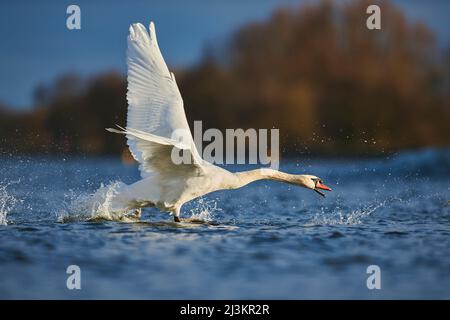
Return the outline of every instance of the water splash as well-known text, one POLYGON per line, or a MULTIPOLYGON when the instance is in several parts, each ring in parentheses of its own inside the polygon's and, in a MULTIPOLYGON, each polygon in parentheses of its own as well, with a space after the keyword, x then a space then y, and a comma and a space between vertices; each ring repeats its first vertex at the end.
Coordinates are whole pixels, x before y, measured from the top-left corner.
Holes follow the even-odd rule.
POLYGON ((7 216, 8 214, 16 204, 18 201, 18 199, 8 193, 7 189, 10 185, 14 183, 18 183, 18 182, 14 181, 12 182, 4 183, 0 183, 0 225, 4 225, 4 226, 8 224, 7 216))
MULTIPOLYGON (((126 222, 135 222, 139 220, 134 214, 134 210, 120 210, 112 207, 112 201, 116 195, 122 191, 127 185, 120 181, 115 181, 105 186, 102 184, 98 190, 90 194, 81 194, 71 191, 65 195, 64 208, 57 213, 57 221, 62 223, 82 221, 99 221, 104 220, 126 222)), ((185 221, 196 222, 209 222, 213 221, 215 213, 221 210, 217 205, 217 200, 201 198, 195 202, 195 204, 186 214, 191 216, 185 221)))
POLYGON ((194 207, 189 211, 190 215, 191 215, 189 219, 191 221, 195 221, 210 222, 214 220, 214 215, 217 211, 218 213, 222 209, 218 208, 217 201, 214 199, 199 198, 196 202, 194 207))
POLYGON ((120 181, 115 181, 105 186, 102 183, 98 190, 91 194, 76 194, 73 191, 66 195, 65 203, 66 203, 65 209, 57 214, 57 221, 62 223, 80 221, 95 221, 106 220, 127 222, 136 221, 136 217, 130 214, 129 210, 119 210, 115 208, 112 208, 112 200, 126 185, 120 181))
POLYGON ((385 206, 395 200, 401 200, 396 198, 392 198, 394 199, 389 199, 354 210, 350 212, 346 212, 339 208, 334 211, 330 213, 325 211, 325 209, 321 208, 321 213, 315 215, 311 221, 311 222, 307 224, 308 226, 327 225, 355 225, 363 223, 364 219, 372 215, 378 209, 385 206))

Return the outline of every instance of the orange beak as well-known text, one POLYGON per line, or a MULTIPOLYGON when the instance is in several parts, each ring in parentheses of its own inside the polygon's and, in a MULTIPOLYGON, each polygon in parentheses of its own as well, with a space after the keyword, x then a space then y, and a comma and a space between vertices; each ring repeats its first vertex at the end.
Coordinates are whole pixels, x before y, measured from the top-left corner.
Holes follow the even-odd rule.
POLYGON ((333 190, 331 188, 325 185, 320 182, 317 182, 315 187, 321 189, 329 191, 333 190))
POLYGON ((325 191, 329 191, 333 190, 329 187, 325 185, 319 181, 317 181, 315 185, 315 187, 314 191, 321 195, 321 196, 325 197, 325 194, 322 192, 317 189, 327 190, 325 191))

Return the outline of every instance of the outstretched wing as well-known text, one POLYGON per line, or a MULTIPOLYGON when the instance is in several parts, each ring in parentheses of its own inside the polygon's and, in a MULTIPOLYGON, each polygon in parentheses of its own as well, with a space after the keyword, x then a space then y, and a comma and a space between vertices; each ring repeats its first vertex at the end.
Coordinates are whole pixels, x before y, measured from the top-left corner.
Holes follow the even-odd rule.
MULTIPOLYGON (((129 148, 133 156, 141 165, 141 174, 144 178, 149 173, 156 169, 153 165, 152 157, 157 157, 155 148, 144 144, 145 139, 140 138, 130 133, 132 129, 142 133, 147 133, 160 138, 172 139, 175 130, 181 130, 183 134, 183 141, 196 163, 201 163, 201 158, 196 149, 187 121, 183 106, 183 101, 175 80, 174 73, 170 73, 159 49, 156 37, 154 23, 150 22, 149 33, 141 23, 131 25, 129 30, 127 59, 128 69, 128 88, 127 97, 128 103, 127 126, 127 137, 129 148)), ((155 145, 154 141, 149 143, 155 145)))
POLYGON ((144 178, 153 173, 157 173, 160 177, 164 177, 165 181, 170 181, 172 176, 183 179, 189 176, 195 176, 203 173, 203 168, 200 163, 196 160, 191 151, 190 146, 178 141, 163 137, 158 136, 138 130, 130 128, 126 129, 119 127, 120 130, 111 128, 107 128, 108 131, 116 133, 124 134, 128 137, 128 141, 132 139, 134 144, 142 157, 142 162, 140 162, 140 168, 141 174, 144 178))

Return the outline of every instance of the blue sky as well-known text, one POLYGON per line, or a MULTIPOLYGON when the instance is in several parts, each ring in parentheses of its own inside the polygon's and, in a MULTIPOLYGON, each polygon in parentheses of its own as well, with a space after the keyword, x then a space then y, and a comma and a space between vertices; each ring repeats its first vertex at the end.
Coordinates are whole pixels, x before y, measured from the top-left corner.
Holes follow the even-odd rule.
MULTIPOLYGON (((295 5, 308 1, 282 0, 152 0, 122 1, 106 0, 86 1, 82 0, 64 1, 41 0, 37 1, 12 0, 0 2, 0 102, 16 108, 30 108, 32 99, 32 90, 40 83, 49 83, 62 73, 73 72, 86 76, 104 71, 114 70, 125 72, 125 61, 126 39, 129 23, 140 22, 147 24, 151 20, 155 21, 159 44, 166 60, 172 66, 188 65, 197 62, 206 43, 216 44, 226 39, 227 35, 244 23, 253 20, 261 20, 269 16, 274 9, 282 5, 295 5), (76 4, 81 7, 82 21, 82 30, 69 31, 66 27, 66 7, 71 4, 76 4)), ((450 37, 450 1, 442 0, 396 0, 396 4, 403 8, 409 17, 423 21, 435 31, 442 46, 448 45, 450 37)))

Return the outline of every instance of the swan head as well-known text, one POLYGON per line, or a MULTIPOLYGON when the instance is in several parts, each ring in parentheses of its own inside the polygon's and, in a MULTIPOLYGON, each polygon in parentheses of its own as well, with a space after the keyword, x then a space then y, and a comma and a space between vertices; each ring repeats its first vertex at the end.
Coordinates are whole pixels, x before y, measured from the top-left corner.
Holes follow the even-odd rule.
POLYGON ((325 195, 321 190, 331 191, 332 189, 324 184, 322 179, 316 176, 312 175, 300 175, 301 179, 299 179, 298 184, 303 186, 316 192, 320 195, 324 197, 325 197, 325 195))

